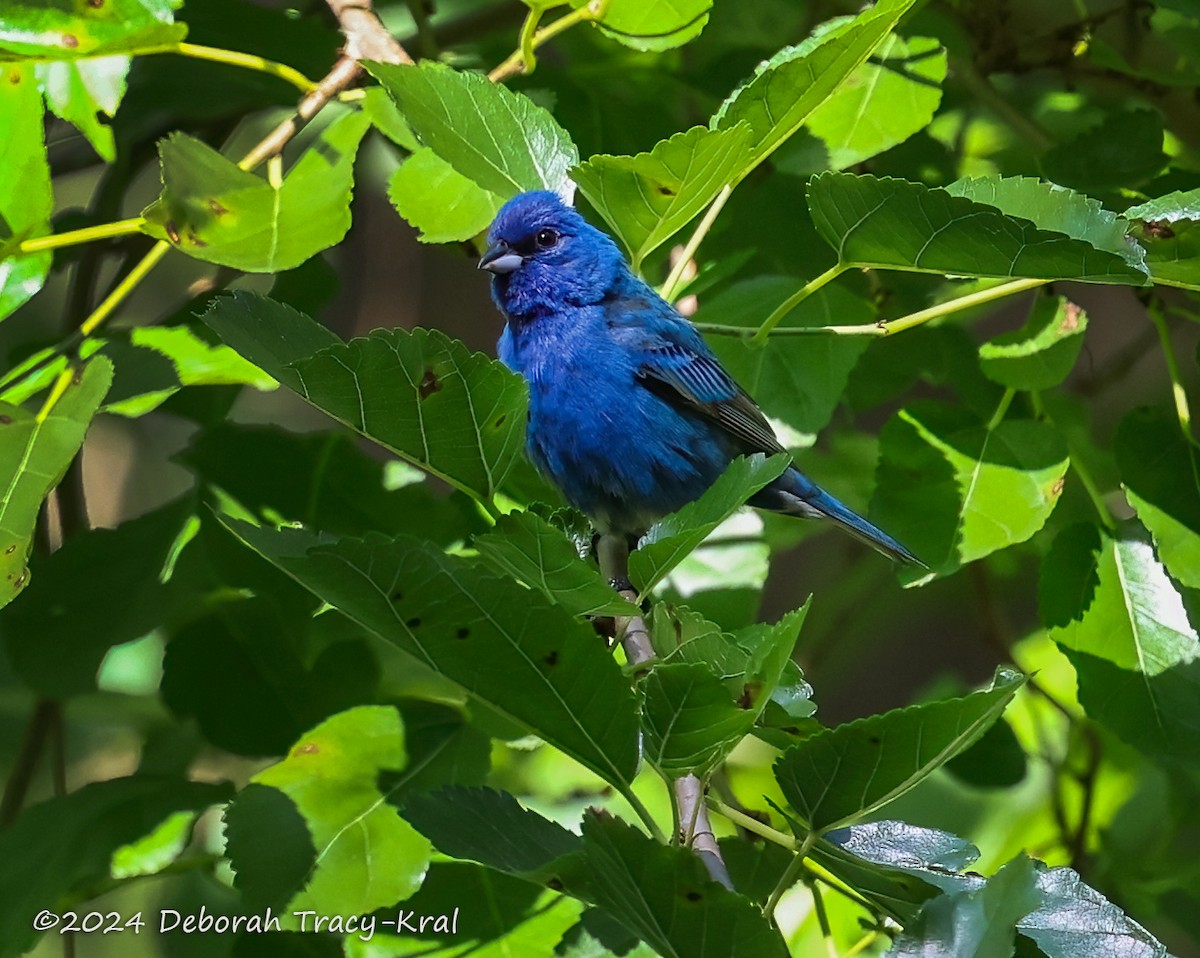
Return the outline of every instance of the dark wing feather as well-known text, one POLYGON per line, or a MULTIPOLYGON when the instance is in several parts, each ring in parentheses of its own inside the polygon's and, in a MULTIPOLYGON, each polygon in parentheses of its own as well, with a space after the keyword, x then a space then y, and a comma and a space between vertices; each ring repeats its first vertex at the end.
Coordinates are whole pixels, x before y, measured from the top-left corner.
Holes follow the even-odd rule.
POLYGON ((644 362, 638 367, 637 378, 649 389, 668 401, 710 419, 745 446, 747 452, 779 453, 784 451, 763 414, 751 398, 728 374, 714 357, 701 355, 683 345, 673 344, 656 347, 646 352, 644 362))

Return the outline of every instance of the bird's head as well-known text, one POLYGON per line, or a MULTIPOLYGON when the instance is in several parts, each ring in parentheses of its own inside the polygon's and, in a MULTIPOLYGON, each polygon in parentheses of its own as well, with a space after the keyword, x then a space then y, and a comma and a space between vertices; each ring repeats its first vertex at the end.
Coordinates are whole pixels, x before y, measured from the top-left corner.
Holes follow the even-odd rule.
POLYGON ((587 305, 603 300, 623 266, 622 254, 607 235, 588 224, 581 215, 550 191, 523 192, 506 203, 498 213, 488 233, 488 249, 479 262, 479 268, 493 273, 492 293, 501 309, 510 316, 521 316, 554 310, 562 305, 587 305))

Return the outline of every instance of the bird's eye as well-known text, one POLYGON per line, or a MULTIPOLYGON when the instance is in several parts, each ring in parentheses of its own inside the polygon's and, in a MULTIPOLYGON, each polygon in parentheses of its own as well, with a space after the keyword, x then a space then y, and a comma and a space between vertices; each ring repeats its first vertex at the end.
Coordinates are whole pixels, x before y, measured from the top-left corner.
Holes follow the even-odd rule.
POLYGON ((551 229, 543 228, 536 233, 535 238, 537 245, 541 248, 549 248, 555 246, 559 240, 559 236, 557 232, 551 229))

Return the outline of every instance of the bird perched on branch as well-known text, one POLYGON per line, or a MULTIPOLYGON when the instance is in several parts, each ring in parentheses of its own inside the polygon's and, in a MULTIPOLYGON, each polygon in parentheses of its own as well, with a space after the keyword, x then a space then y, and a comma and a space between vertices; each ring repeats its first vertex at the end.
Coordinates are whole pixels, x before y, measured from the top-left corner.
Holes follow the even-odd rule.
MULTIPOLYGON (((613 241, 550 191, 521 193, 503 206, 488 232, 489 248, 478 265, 492 274, 492 296, 507 322, 499 342, 499 359, 526 378, 530 392, 527 450, 534 463, 602 532, 631 535, 643 533, 654 521, 700 496, 739 454, 785 452, 769 424, 750 396, 731 378, 694 327, 632 271, 613 241)), ((895 561, 921 564, 910 551, 809 480, 794 465, 748 501, 755 507, 807 518, 826 518, 895 561)))

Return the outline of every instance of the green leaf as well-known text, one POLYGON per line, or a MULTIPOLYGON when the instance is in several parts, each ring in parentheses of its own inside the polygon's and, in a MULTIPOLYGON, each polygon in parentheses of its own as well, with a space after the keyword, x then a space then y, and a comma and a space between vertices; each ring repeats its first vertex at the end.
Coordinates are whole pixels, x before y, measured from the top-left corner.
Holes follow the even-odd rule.
MULTIPOLYGON (((711 336, 707 341, 733 376, 759 403, 765 413, 806 434, 815 435, 828 425, 844 393, 851 373, 870 343, 870 336, 785 336, 772 338, 762 349, 751 346, 739 337, 711 336)), ((772 276, 763 276, 737 283, 712 296, 703 298, 697 321, 709 321, 754 329, 804 284, 800 279, 772 276)), ((864 325, 875 320, 873 305, 840 285, 829 285, 807 298, 782 321, 781 328, 822 326, 831 324, 864 325)))
POLYGON ((639 270, 646 256, 676 234, 711 203, 724 186, 731 184, 748 159, 750 128, 740 123, 721 131, 696 127, 657 143, 650 152, 629 156, 596 155, 569 171, 590 204, 602 215, 629 251, 634 270, 639 270))
MULTIPOLYGON (((868 62, 862 63, 833 94, 812 112, 805 126, 807 132, 819 140, 827 157, 827 164, 819 167, 840 170, 855 165, 904 141, 928 125, 940 103, 947 66, 946 53, 938 39, 918 36, 906 39, 893 35, 884 39, 868 62)), ((787 171, 787 164, 776 163, 787 171)), ((805 173, 818 171, 806 168, 805 173)))
MULTIPOLYGON (((403 726, 395 707, 363 706, 333 716, 303 736, 283 761, 255 775, 252 782, 277 789, 289 797, 305 820, 318 856, 303 888, 290 901, 290 911, 310 909, 320 914, 363 914, 407 898, 418 888, 429 861, 429 844, 386 803, 375 782, 381 770, 401 770, 406 762, 403 726)), ((252 859, 240 863, 239 872, 254 866, 252 859)))
POLYGON ((790 805, 810 827, 822 833, 867 816, 904 793, 950 759, 972 745, 998 718, 1026 679, 1004 668, 998 669, 991 687, 966 696, 912 706, 820 731, 788 750, 775 764, 775 775, 790 805))
POLYGON ((13 252, 17 242, 47 233, 53 205, 49 167, 44 143, 42 98, 31 65, 0 64, 0 168, 7 172, 0 180, 0 319, 6 317, 41 289, 50 268, 51 256, 49 251, 21 254, 13 252))
POLYGON ((36 867, 0 869, 0 892, 5 906, 0 910, 0 957, 9 958, 29 951, 37 939, 31 919, 40 909, 53 908, 76 892, 86 890, 109 879, 113 855, 122 847, 147 835, 172 814, 181 810, 196 811, 229 798, 229 787, 167 778, 136 776, 89 784, 71 793, 28 808, 0 834, 0 854, 6 862, 36 863, 36 867))
POLYGON ((1188 620, 1183 601, 1139 529, 1124 527, 1114 539, 1093 526, 1075 525, 1061 532, 1044 561, 1038 590, 1041 618, 1077 670, 1079 702, 1091 717, 1105 725, 1144 754, 1167 760, 1196 761, 1200 754, 1200 639, 1188 620))
POLYGON ((449 243, 469 240, 486 230, 504 202, 500 197, 482 188, 458 172, 430 148, 419 148, 391 175, 387 193, 398 213, 419 231, 418 240, 428 243, 449 243))
POLYGON ((283 910, 299 888, 303 887, 316 865, 317 852, 307 822, 295 803, 282 791, 276 788, 251 782, 243 788, 224 811, 225 853, 234 872, 234 886, 241 892, 247 908, 283 910))
POLYGON ((385 780, 384 786, 392 803, 404 806, 418 793, 450 785, 479 786, 489 774, 492 740, 485 732, 469 723, 466 716, 456 708, 419 700, 408 700, 400 708, 408 734, 409 767, 393 780, 385 780))
POLYGON ((872 520, 906 543, 928 563, 931 571, 900 572, 907 582, 924 582, 933 577, 951 574, 963 565, 1030 538, 1042 528, 1059 499, 1069 461, 1065 442, 1050 426, 1029 420, 1007 420, 990 429, 963 408, 922 400, 903 410, 886 424, 880 434, 881 455, 871 507, 872 520))
POLYGON ((693 773, 705 778, 754 725, 756 713, 740 707, 729 690, 707 665, 700 663, 680 663, 656 666, 642 682, 642 721, 646 759, 671 778, 693 773))
POLYGON ((732 93, 713 117, 711 123, 714 129, 727 129, 745 120, 751 128, 751 156, 739 179, 756 166, 796 132, 815 109, 827 100, 850 75, 862 65, 912 5, 912 0, 881 0, 853 19, 840 23, 797 46, 788 47, 760 65, 752 78, 732 93))
POLYGON ((44 0, 7 0, 0 24, 0 49, 27 58, 58 60, 131 50, 143 46, 171 45, 181 41, 186 33, 186 26, 173 23, 173 12, 180 4, 175 0, 107 0, 100 4, 49 3, 44 0))
POLYGON ((60 398, 44 417, 16 406, 0 404, 0 547, 2 554, 0 569, 4 574, 3 586, 0 590, 0 609, 12 601, 29 583, 28 561, 36 519, 43 500, 58 483, 81 447, 90 422, 109 387, 112 377, 112 366, 106 358, 96 356, 78 371, 60 398))
POLYGON ((1083 338, 1088 324, 1087 315, 1080 307, 1063 297, 1038 297, 1025 324, 1021 329, 1003 334, 980 346, 979 351, 981 369, 988 378, 1004 386, 1024 390, 1038 390, 1050 388, 1062 382, 1071 371, 1083 345, 1083 338))
POLYGON ((807 197, 816 228, 837 253, 840 264, 982 277, 1011 278, 1072 279, 1091 282, 1144 285, 1147 279, 1141 246, 1122 238, 1119 220, 1095 201, 1025 179, 961 181, 946 189, 935 189, 903 180, 841 173, 823 173, 810 180, 807 197))
POLYGON ((234 349, 331 416, 475 498, 491 498, 520 457, 524 441, 527 391, 521 377, 437 330, 379 330, 344 344, 322 327, 289 308, 262 297, 241 293, 219 299, 203 319, 234 349))
POLYGON ((751 899, 727 890, 710 879, 698 857, 689 848, 662 846, 624 822, 594 808, 584 814, 583 843, 596 903, 611 917, 662 955, 677 958, 782 958, 788 953, 784 941, 751 899))
POLYGON ((1196 290, 1200 290, 1200 188, 1184 192, 1177 191, 1128 209, 1124 213, 1131 234, 1146 250, 1148 267, 1155 282, 1196 290))
POLYGON ((369 126, 367 118, 358 112, 344 115, 322 131, 316 143, 305 151, 276 189, 268 180, 246 171, 196 138, 177 132, 159 143, 164 188, 159 199, 145 210, 143 230, 195 258, 252 272, 277 272, 296 267, 317 253, 341 241, 349 227, 354 161, 359 143, 369 126))
POLYGON ((639 543, 638 547, 629 557, 630 577, 641 593, 646 594, 719 525, 745 503, 748 498, 782 474, 790 464, 787 456, 777 455, 769 458, 757 454, 735 459, 723 474, 701 497, 655 523, 639 543))
POLYGON ((939 896, 925 905, 916 923, 897 938, 890 953, 907 958, 1012 958, 1018 922, 1039 906, 1040 898, 1036 885, 1037 873, 1034 861, 1023 855, 1007 864, 978 889, 939 896))
MULTIPOLYGON (((601 32, 624 45, 636 50, 657 52, 681 46, 698 36, 707 24, 713 0, 609 0, 598 23, 601 32)), ((571 0, 573 6, 581 8, 588 0, 571 0)))
POLYGON ((1107 113, 1101 123, 1054 147, 1041 158, 1041 167, 1046 178, 1062 185, 1091 193, 1130 189, 1141 185, 1161 172, 1167 166, 1168 158, 1163 151, 1164 119, 1155 111, 1144 109, 1128 109, 1107 113))
POLYGON ((487 788, 446 787, 408 799, 403 810, 404 817, 443 853, 461 859, 476 861, 496 870, 543 883, 552 872, 554 863, 565 856, 578 853, 583 845, 580 838, 563 827, 520 805, 510 793, 487 788))
POLYGON ((331 643, 318 653, 308 650, 314 643, 310 631, 273 613, 271 605, 260 597, 247 600, 223 603, 173 632, 162 662, 161 698, 179 718, 194 719, 207 741, 231 753, 255 757, 280 755, 305 731, 334 713, 375 700, 380 666, 362 638, 331 643))
POLYGON ((575 615, 637 615, 637 608, 614 592, 611 586, 604 580, 595 564, 581 557, 575 545, 559 528, 530 511, 505 515, 498 520, 494 531, 475 538, 473 545, 483 558, 499 570, 538 590, 553 602, 575 615))
POLYGON ((504 199, 526 190, 549 189, 569 200, 574 190, 567 171, 578 162, 578 152, 568 135, 550 114, 525 96, 489 81, 483 75, 459 71, 425 60, 418 66, 367 63, 367 70, 387 89, 421 143, 482 189, 504 199))
POLYGON ((1127 499, 1153 537, 1158 557, 1172 577, 1188 588, 1200 588, 1200 448, 1184 435, 1176 418, 1166 412, 1152 409, 1141 409, 1131 413, 1121 422, 1114 440, 1114 449, 1127 499))
POLYGON ((117 55, 75 61, 65 60, 38 64, 36 70, 38 81, 44 93, 47 106, 59 117, 73 124, 89 141, 100 157, 111 164, 117 155, 111 126, 98 118, 101 113, 111 119, 115 115, 126 89, 126 79, 131 63, 130 57, 117 55))
POLYGON ((513 580, 496 577, 478 564, 406 537, 322 542, 296 530, 271 532, 228 519, 225 523, 242 539, 335 608, 394 645, 453 680, 500 713, 520 723, 620 788, 632 780, 638 761, 636 711, 632 691, 613 658, 588 626, 513 580))
POLYGON ((1088 884, 1072 868, 1058 867, 1038 871, 1037 890, 1040 896, 1038 907, 1020 920, 1017 926, 1019 932, 1034 941, 1045 955, 1051 958, 1084 958, 1104 954, 1119 955, 1123 958, 1169 958, 1166 948, 1149 932, 1088 884))
POLYGON ((34 578, 23 599, 0 612, 0 623, 5 649, 15 670, 29 687, 48 698, 61 699, 96 691, 96 675, 105 656, 111 647, 139 638, 159 625, 167 610, 168 590, 163 570, 194 507, 189 496, 112 529, 91 529, 69 536, 55 553, 35 556, 30 563, 34 578), (119 603, 110 602, 115 595, 122 596, 119 603), (97 609, 106 609, 105 615, 97 616, 97 609))

